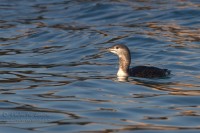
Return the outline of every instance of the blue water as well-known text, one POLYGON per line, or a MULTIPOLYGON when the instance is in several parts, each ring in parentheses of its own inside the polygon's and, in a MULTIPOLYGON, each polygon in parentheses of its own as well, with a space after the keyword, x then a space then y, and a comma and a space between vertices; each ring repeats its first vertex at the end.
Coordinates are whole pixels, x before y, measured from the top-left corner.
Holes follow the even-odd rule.
POLYGON ((75 0, 71 1, 67 0, 50 0, 46 1, 36 0, 0 0, 0 128, 2 133, 34 133, 38 132, 49 133, 58 133, 65 132, 75 133, 102 132, 109 133, 113 132, 128 133, 165 133, 169 132, 178 133, 196 133, 200 131, 200 12, 200 2, 197 0, 169 0, 165 1, 155 0, 75 0), (105 53, 100 50, 118 43, 126 44, 130 49, 132 57, 132 66, 143 65, 149 65, 169 69, 173 72, 170 78, 160 79, 148 79, 131 77, 125 82, 117 81, 116 74, 118 67, 118 58, 114 55, 110 53, 105 53))

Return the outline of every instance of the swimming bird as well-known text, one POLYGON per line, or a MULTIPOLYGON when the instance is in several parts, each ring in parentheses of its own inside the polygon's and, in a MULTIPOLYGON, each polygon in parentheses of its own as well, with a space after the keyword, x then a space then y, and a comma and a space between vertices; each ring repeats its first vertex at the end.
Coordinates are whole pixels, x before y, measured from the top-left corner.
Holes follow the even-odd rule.
POLYGON ((118 44, 106 49, 108 50, 107 51, 111 52, 117 55, 118 55, 119 59, 119 68, 117 74, 118 77, 126 77, 131 76, 136 77, 149 78, 153 78, 168 77, 166 76, 170 75, 170 70, 166 69, 163 69, 151 66, 136 66, 132 68, 128 68, 130 67, 131 60, 131 56, 129 48, 125 45, 121 44, 118 44))

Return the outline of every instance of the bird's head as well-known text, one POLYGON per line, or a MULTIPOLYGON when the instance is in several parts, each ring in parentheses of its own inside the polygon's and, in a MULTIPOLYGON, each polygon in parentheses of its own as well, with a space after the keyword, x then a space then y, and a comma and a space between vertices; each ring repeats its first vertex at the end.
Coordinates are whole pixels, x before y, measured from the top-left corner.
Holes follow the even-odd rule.
POLYGON ((107 48, 108 51, 117 55, 120 57, 124 56, 129 57, 130 57, 130 52, 127 46, 122 44, 118 44, 116 45, 115 45, 109 48, 107 48))

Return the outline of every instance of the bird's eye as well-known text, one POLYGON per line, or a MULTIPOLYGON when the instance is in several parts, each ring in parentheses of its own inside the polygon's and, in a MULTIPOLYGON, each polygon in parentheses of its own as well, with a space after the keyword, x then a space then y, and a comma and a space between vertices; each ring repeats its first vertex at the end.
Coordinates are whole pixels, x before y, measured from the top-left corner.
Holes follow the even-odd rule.
POLYGON ((117 50, 119 47, 116 47, 117 50))

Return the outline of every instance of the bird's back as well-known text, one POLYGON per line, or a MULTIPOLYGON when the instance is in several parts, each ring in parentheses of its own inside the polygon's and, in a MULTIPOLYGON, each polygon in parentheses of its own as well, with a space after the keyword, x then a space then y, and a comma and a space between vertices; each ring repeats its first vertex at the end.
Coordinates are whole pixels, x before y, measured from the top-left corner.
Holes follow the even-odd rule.
POLYGON ((129 71, 129 75, 132 76, 137 77, 150 78, 154 78, 165 77, 169 75, 170 75, 170 71, 167 69, 161 69, 156 67, 148 66, 135 66, 137 67, 130 68, 129 71))

